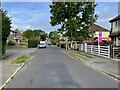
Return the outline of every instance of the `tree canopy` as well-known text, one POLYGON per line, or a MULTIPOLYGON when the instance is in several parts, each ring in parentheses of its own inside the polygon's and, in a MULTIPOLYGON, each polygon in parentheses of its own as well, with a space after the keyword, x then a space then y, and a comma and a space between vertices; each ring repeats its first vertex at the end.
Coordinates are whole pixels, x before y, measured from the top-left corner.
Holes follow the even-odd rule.
POLYGON ((51 31, 49 34, 49 38, 50 38, 52 43, 55 44, 56 44, 56 43, 59 39, 60 35, 59 35, 58 31, 51 31))
POLYGON ((29 29, 23 32, 23 36, 27 37, 27 39, 36 38, 34 37, 40 38, 40 35, 46 35, 45 31, 41 30, 31 30, 29 29))
POLYGON ((89 37, 89 33, 88 28, 89 28, 91 24, 95 22, 97 18, 97 16, 94 11, 96 6, 97 5, 93 2, 58 2, 60 3, 56 2, 53 2, 50 6, 51 9, 50 12, 52 15, 50 18, 51 19, 50 23, 52 26, 61 25, 61 28, 59 30, 60 32, 64 32, 65 31, 67 36, 72 39, 73 39, 73 37, 76 39, 80 40, 80 39, 89 37), (80 31, 78 32, 83 34, 76 34, 74 33, 78 33, 77 29, 78 30, 80 31))

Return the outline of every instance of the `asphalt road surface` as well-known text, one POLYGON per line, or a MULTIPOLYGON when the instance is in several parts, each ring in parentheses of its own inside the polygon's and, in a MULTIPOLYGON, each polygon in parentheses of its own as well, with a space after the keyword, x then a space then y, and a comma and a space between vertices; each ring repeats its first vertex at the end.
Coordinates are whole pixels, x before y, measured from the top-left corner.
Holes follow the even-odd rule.
POLYGON ((44 49, 40 49, 35 53, 33 54, 34 56, 25 66, 24 68, 20 70, 10 83, 8 84, 6 88, 118 88, 118 82, 100 72, 97 71, 85 65, 80 61, 72 58, 68 56, 64 53, 62 52, 63 50, 59 48, 51 46, 48 46, 48 47, 44 49))

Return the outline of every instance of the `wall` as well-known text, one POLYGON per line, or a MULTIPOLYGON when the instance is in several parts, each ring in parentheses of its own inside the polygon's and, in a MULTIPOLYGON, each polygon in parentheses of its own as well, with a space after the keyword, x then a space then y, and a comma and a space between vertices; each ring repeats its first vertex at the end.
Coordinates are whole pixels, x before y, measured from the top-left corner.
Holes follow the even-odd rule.
MULTIPOLYGON (((108 37, 109 36, 109 32, 102 32, 102 37, 108 37)), ((99 33, 100 32, 95 32, 95 36, 93 37, 98 37, 99 33)))

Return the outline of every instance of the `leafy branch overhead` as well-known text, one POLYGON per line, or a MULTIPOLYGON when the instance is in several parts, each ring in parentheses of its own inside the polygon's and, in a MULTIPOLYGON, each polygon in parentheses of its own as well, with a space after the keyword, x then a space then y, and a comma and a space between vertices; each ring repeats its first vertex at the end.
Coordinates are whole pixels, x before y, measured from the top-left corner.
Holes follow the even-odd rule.
POLYGON ((80 38, 85 38, 89 37, 88 29, 92 23, 96 22, 98 16, 96 15, 94 11, 95 11, 96 4, 93 2, 53 2, 50 6, 51 9, 50 12, 52 15, 50 18, 51 19, 50 23, 52 26, 61 25, 61 29, 60 27, 59 32, 64 33, 62 32, 66 32, 66 35, 70 38, 74 38, 78 40, 80 40, 80 38), (83 33, 81 34, 72 34, 78 32, 77 30, 79 30, 79 33, 83 33))

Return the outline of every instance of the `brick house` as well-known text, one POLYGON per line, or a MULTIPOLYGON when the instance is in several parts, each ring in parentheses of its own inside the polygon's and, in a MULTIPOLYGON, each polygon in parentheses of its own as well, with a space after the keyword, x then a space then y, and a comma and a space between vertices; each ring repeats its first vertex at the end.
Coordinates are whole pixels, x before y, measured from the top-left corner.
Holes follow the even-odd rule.
MULTIPOLYGON (((95 24, 91 25, 91 27, 89 29, 89 30, 92 34, 93 31, 94 35, 93 33, 94 40, 96 37, 96 41, 99 35, 99 32, 103 33, 102 34, 102 40, 104 40, 108 41, 109 38, 110 40, 109 36, 110 32, 109 34, 109 30, 96 24, 95 24)), ((92 42, 92 38, 91 38, 85 40, 82 42, 90 42, 91 43, 92 42)), ((92 37, 92 35, 90 36, 92 37)))
POLYGON ((20 43, 23 39, 23 37, 19 30, 17 28, 15 31, 11 30, 10 33, 9 37, 8 38, 7 42, 10 41, 12 41, 16 43, 20 43))

